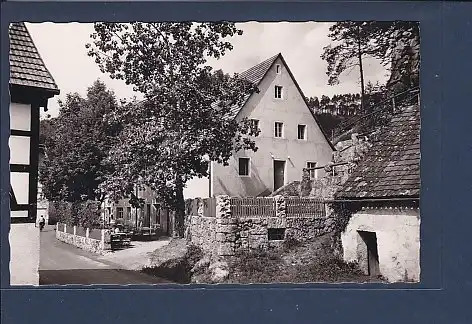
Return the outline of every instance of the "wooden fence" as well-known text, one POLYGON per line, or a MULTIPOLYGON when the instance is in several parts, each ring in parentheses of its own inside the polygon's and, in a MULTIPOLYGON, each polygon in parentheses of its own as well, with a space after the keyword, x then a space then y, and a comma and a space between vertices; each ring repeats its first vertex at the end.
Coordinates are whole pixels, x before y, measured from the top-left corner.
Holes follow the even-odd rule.
POLYGON ((243 218, 244 217, 276 217, 276 203, 275 199, 260 197, 262 198, 230 198, 231 213, 233 217, 243 218))
POLYGON ((319 199, 313 198, 307 198, 289 197, 285 198, 286 208, 286 217, 322 217, 326 216, 326 210, 324 201, 319 199))

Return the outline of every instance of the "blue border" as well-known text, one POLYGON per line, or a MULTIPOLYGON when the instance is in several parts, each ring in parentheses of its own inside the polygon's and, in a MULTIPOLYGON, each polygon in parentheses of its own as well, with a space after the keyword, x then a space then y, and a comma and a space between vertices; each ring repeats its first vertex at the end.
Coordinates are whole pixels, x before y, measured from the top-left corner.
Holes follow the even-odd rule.
POLYGON ((464 294, 472 289, 470 255, 469 230, 472 226, 468 204, 472 196, 470 163, 472 156, 470 129, 472 124, 470 104, 472 43, 470 19, 472 6, 465 3, 419 2, 331 2, 277 2, 212 2, 204 3, 150 2, 134 3, 10 2, 1 4, 1 59, 1 172, 2 203, 1 208, 1 273, 2 299, 1 310, 3 323, 26 323, 35 320, 46 323, 60 322, 81 323, 85 321, 126 322, 136 319, 140 321, 179 322, 188 321, 205 322, 209 320, 231 322, 308 322, 335 323, 347 321, 366 323, 471 323, 469 298, 464 294), (12 21, 91 22, 95 21, 218 20, 245 21, 333 21, 346 20, 420 20, 421 38, 421 84, 422 94, 421 167, 422 183, 421 206, 422 221, 421 234, 421 254, 422 280, 420 285, 345 285, 193 286, 167 286, 157 290, 147 286, 123 288, 118 286, 104 286, 99 289, 88 287, 74 287, 66 290, 49 287, 16 289, 8 287, 9 278, 8 267, 9 254, 8 239, 9 222, 8 197, 8 103, 8 23, 12 21))

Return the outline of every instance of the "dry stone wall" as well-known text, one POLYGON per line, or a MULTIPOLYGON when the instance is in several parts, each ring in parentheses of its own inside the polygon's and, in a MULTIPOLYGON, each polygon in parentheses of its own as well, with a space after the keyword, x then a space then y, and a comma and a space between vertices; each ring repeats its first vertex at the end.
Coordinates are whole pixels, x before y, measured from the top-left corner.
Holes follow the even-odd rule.
POLYGON ((104 243, 104 239, 100 240, 95 239, 78 235, 71 233, 73 234, 67 232, 67 226, 63 230, 59 230, 59 226, 56 226, 56 238, 61 241, 75 246, 84 250, 86 250, 94 253, 103 254, 106 249, 109 247, 104 243))
POLYGON ((275 216, 255 216, 233 217, 231 213, 230 196, 217 196, 216 217, 206 217, 202 215, 189 215, 187 225, 191 228, 187 229, 187 240, 203 249, 206 253, 216 257, 231 256, 242 250, 280 248, 285 240, 292 239, 303 242, 311 240, 322 235, 333 231, 334 221, 331 217, 324 214, 316 216, 287 216, 287 210, 284 197, 280 196, 264 199, 276 199, 276 211, 275 216))

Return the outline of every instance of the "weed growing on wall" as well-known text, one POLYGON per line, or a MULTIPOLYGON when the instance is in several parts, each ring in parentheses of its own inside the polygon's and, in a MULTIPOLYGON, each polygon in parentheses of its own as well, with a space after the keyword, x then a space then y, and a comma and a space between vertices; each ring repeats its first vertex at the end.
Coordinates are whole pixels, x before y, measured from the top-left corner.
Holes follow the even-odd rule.
POLYGON ((334 216, 333 241, 333 246, 334 251, 342 251, 341 240, 341 235, 346 229, 350 219, 352 215, 360 209, 359 203, 355 202, 331 202, 330 207, 334 216))

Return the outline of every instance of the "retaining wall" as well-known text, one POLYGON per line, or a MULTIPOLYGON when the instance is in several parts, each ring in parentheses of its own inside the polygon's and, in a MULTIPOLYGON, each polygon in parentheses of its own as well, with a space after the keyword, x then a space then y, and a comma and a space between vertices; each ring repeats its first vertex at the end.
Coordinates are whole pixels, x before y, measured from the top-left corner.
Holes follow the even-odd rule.
POLYGON ((77 231, 77 227, 73 226, 68 226, 64 224, 59 224, 59 222, 56 226, 56 238, 61 241, 70 244, 87 251, 95 253, 102 254, 109 248, 105 241, 105 237, 106 235, 105 230, 101 230, 101 238, 100 240, 88 237, 90 231, 88 228, 84 231, 77 231), (78 236, 79 232, 81 234, 85 233, 85 236, 79 235, 78 236))
POLYGON ((207 253, 217 256, 231 256, 242 250, 275 248, 280 247, 289 239, 294 239, 302 242, 311 240, 322 235, 333 231, 334 220, 328 213, 320 213, 316 215, 305 216, 302 214, 295 216, 288 215, 284 196, 263 199, 276 199, 276 208, 275 215, 266 216, 262 215, 255 216, 233 217, 231 210, 230 196, 217 196, 216 213, 215 217, 206 217, 200 213, 196 215, 188 215, 187 226, 187 239, 192 243, 200 247, 207 253))

